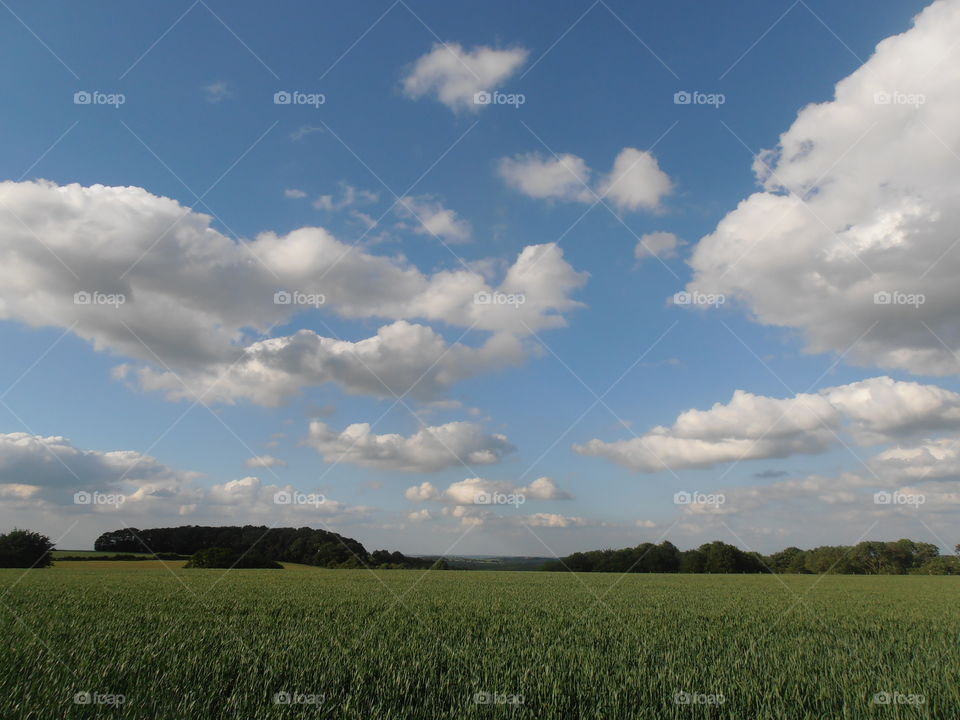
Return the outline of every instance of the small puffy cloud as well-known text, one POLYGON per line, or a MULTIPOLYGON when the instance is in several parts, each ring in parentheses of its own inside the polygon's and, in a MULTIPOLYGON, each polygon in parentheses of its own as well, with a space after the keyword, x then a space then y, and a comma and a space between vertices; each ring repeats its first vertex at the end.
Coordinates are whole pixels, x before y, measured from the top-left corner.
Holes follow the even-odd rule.
POLYGON ((244 461, 244 465, 248 468, 261 468, 286 467, 287 463, 281 459, 268 455, 261 455, 252 457, 244 461))
POLYGON ((307 194, 302 190, 294 188, 284 190, 285 197, 292 199, 300 199, 305 198, 307 194))
POLYGON ((677 251, 682 242, 675 234, 667 232, 656 232, 642 235, 634 249, 634 256, 639 262, 648 258, 655 257, 663 260, 677 257, 677 251))
POLYGON ((511 187, 531 198, 586 202, 591 202, 594 198, 589 186, 591 172, 583 159, 575 155, 568 154, 547 158, 535 153, 500 159, 498 171, 502 179, 511 187))
POLYGON ((656 159, 651 153, 628 147, 622 150, 616 157, 612 171, 600 184, 597 192, 601 197, 611 200, 617 209, 622 211, 655 210, 659 207, 661 199, 671 192, 672 184, 668 176, 660 168, 656 159))
POLYGON ((840 433, 847 432, 855 443, 866 446, 877 445, 930 432, 960 428, 960 394, 935 386, 894 380, 888 377, 876 377, 841 386, 826 388, 814 394, 806 393, 789 398, 771 398, 737 390, 728 404, 717 403, 709 410, 689 410, 679 415, 672 427, 657 426, 643 435, 627 440, 608 442, 597 439, 573 447, 580 454, 604 457, 632 469, 650 473, 668 469, 703 468, 730 461, 785 457, 795 454, 821 453, 842 442, 840 433))
POLYGON ((467 422, 453 422, 438 426, 424 427, 413 435, 405 436, 396 433, 378 435, 372 432, 370 423, 354 423, 340 433, 320 421, 312 421, 305 444, 317 449, 328 463, 345 462, 366 467, 405 472, 432 472, 459 465, 484 465, 498 463, 506 455, 516 450, 504 434, 487 434, 479 424, 467 422))
POLYGON ((332 194, 320 195, 312 204, 317 210, 335 211, 361 204, 376 203, 379 199, 379 195, 371 191, 356 188, 348 183, 340 182, 340 190, 339 197, 332 194))
POLYGON ((657 160, 651 153, 627 147, 617 155, 611 172, 594 182, 591 178, 595 175, 583 159, 573 154, 564 154, 553 157, 545 157, 536 153, 523 154, 501 159, 498 164, 498 173, 507 185, 529 197, 541 199, 586 203, 611 202, 616 209, 622 212, 650 211, 659 209, 661 199, 671 192, 672 184, 669 178, 659 167, 657 160))
POLYGON ((520 505, 529 500, 570 500, 573 496, 560 489, 550 477, 543 477, 536 479, 527 486, 520 486, 507 482, 474 477, 452 483, 444 490, 437 489, 430 481, 408 488, 405 492, 405 498, 415 502, 439 502, 458 505, 485 505, 485 499, 498 495, 520 498, 520 505))
POLYGON ((522 517, 519 520, 532 527, 559 528, 583 527, 589 524, 584 518, 553 513, 534 513, 522 517))
POLYGON ((833 99, 803 107, 773 150, 759 154, 754 169, 763 188, 740 201, 696 247, 689 261, 694 273, 687 290, 723 294, 742 303, 757 322, 801 331, 809 351, 839 353, 856 364, 905 370, 917 375, 957 374, 960 329, 955 312, 960 302, 960 252, 956 244, 960 215, 960 163, 955 155, 960 114, 956 91, 960 78, 960 65, 953 54, 960 29, 960 3, 943 1, 928 4, 907 31, 883 40, 864 64, 835 85, 833 99))
POLYGON ((433 519, 428 509, 425 508, 420 510, 409 513, 407 517, 409 521, 417 523, 427 522, 433 519))
POLYGON ((415 62, 410 72, 403 80, 403 89, 407 96, 416 99, 429 94, 454 111, 468 110, 477 112, 483 105, 473 102, 477 93, 495 90, 525 62, 529 51, 521 48, 501 50, 479 45, 468 52, 456 43, 437 43, 430 51, 415 62))
POLYGON ((206 99, 209 103, 216 104, 229 97, 233 94, 225 81, 216 81, 204 87, 206 99))
POLYGON ((323 132, 324 130, 323 126, 302 125, 296 130, 289 134, 290 139, 296 142, 311 134, 318 132, 323 132))
POLYGON ((441 203, 427 196, 413 197, 407 196, 400 199, 397 205, 398 211, 402 216, 411 218, 415 221, 414 232, 439 238, 445 242, 453 244, 470 242, 472 230, 469 222, 459 217, 455 211, 444 207, 441 203))
POLYGON ((572 499, 572 496, 568 493, 559 489, 555 482, 550 477, 540 477, 533 481, 525 488, 518 488, 518 492, 530 498, 541 500, 565 500, 572 499))

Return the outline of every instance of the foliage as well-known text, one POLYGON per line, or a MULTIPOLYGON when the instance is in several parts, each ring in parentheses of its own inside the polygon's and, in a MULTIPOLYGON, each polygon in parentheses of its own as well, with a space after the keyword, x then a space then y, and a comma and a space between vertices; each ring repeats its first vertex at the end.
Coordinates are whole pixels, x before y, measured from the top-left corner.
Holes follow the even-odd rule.
POLYGON ((894 575, 911 574, 957 574, 957 558, 942 558, 936 545, 903 539, 894 542, 865 541, 853 546, 823 546, 808 550, 790 547, 766 557, 754 552, 745 552, 732 545, 717 541, 705 544, 696 549, 681 551, 667 541, 657 545, 645 543, 633 548, 579 552, 562 559, 546 563, 543 569, 556 571, 566 569, 577 572, 640 572, 721 573, 836 574, 894 575))
POLYGON ((209 548, 199 551, 192 556, 190 560, 184 567, 192 568, 255 569, 283 569, 282 565, 261 555, 251 553, 242 554, 228 548, 209 548))
POLYGON ((51 553, 54 545, 47 536, 27 530, 15 529, 10 532, 0 535, 0 567, 15 568, 37 568, 48 567, 52 562, 51 553))
POLYGON ((306 564, 332 568, 429 568, 434 561, 407 557, 400 553, 381 550, 369 554, 360 542, 328 531, 306 527, 296 528, 272 528, 248 525, 244 526, 188 526, 148 529, 127 528, 104 533, 95 542, 96 551, 125 553, 134 552, 174 553, 180 555, 192 555, 199 551, 212 548, 226 548, 239 555, 253 550, 257 554, 275 561, 306 564))

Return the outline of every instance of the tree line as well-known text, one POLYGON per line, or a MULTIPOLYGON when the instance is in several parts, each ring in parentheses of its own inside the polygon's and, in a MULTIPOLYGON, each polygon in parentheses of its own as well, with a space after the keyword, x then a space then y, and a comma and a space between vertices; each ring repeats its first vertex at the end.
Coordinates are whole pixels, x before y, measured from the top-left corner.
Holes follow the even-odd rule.
MULTIPOLYGON (((188 526, 146 529, 128 528, 105 532, 95 540, 95 551, 125 553, 136 552, 173 553, 180 555, 193 555, 201 551, 217 549, 230 551, 234 557, 251 556, 275 562, 299 563, 328 568, 369 568, 390 569, 427 568, 434 566, 434 561, 408 557, 397 551, 377 550, 370 554, 359 541, 328 531, 306 527, 296 528, 269 528, 265 526, 188 526)), ((215 557, 227 557, 222 552, 215 557)))
MULTIPOLYGON (((576 553, 545 564, 542 569, 552 571, 642 573, 731 573, 860 574, 866 575, 887 574, 917 574, 960 575, 960 559, 955 556, 941 556, 937 545, 902 539, 895 541, 863 541, 854 546, 822 546, 808 550, 791 547, 767 556, 754 552, 747 552, 721 541, 706 543, 695 549, 682 551, 667 540, 658 544, 644 543, 632 548, 596 550, 576 553)), ((955 549, 960 554, 960 545, 955 549)))

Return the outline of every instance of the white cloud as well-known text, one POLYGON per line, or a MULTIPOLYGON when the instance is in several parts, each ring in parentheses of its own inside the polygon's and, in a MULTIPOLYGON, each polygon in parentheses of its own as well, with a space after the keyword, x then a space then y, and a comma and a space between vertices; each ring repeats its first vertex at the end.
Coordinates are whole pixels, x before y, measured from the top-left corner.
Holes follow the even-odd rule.
MULTIPOLYGON (((72 505, 74 492, 83 491, 126 495, 130 501, 152 497, 166 497, 188 486, 200 474, 173 470, 153 458, 134 451, 115 451, 105 452, 79 449, 63 436, 41 436, 20 432, 0 434, 0 486, 19 497, 40 500, 55 506, 72 505)), ((102 509, 92 505, 90 509, 102 509)))
POLYGON ((525 355, 520 339, 534 330, 565 325, 563 312, 580 306, 569 295, 587 280, 564 260, 562 250, 554 244, 525 247, 499 284, 489 282, 483 273, 459 267, 426 275, 403 259, 374 255, 341 241, 320 227, 301 228, 281 236, 269 231, 237 243, 210 227, 211 218, 135 187, 65 186, 44 182, 0 183, 0 198, 9 211, 0 215, 0 317, 35 326, 66 327, 101 351, 108 351, 173 371, 160 372, 149 367, 118 370, 174 397, 188 397, 174 371, 191 387, 210 388, 218 376, 226 375, 206 399, 230 402, 239 397, 270 405, 297 393, 304 384, 342 381, 350 392, 389 394, 374 374, 402 393, 442 355, 420 388, 420 396, 437 396, 456 380, 522 360, 525 355), (261 333, 290 321, 298 313, 317 311, 311 306, 275 302, 279 290, 323 295, 322 311, 348 318, 382 318, 394 321, 368 339, 349 343, 305 330, 291 336, 257 340, 261 333), (410 319, 441 322, 493 333, 480 348, 456 345, 444 356, 447 345, 437 332, 410 319), (476 292, 524 293, 526 302, 520 307, 476 304, 476 292), (124 297, 123 304, 75 304, 73 295, 81 290, 124 297))
POLYGON ((312 421, 306 443, 320 452, 325 462, 346 462, 366 467, 407 472, 431 472, 463 464, 469 466, 499 463, 503 456, 516 450, 504 434, 486 434, 479 424, 467 422, 453 422, 442 425, 423 428, 408 437, 394 433, 379 435, 372 433, 370 423, 354 423, 339 433, 320 421, 312 421))
POLYGON ((425 508, 420 510, 409 513, 407 517, 409 521, 417 523, 426 522, 432 520, 432 517, 428 509, 425 508))
POLYGON ((292 199, 301 199, 306 197, 306 193, 302 190, 294 188, 284 190, 285 197, 292 199))
POLYGON ((224 81, 216 81, 204 87, 207 101, 213 104, 216 104, 229 97, 232 96, 233 92, 224 81))
POLYGON ((434 45, 431 51, 417 60, 411 71, 403 80, 404 91, 410 97, 416 99, 430 94, 454 111, 466 110, 477 111, 484 105, 474 104, 474 97, 479 92, 495 90, 525 62, 529 51, 521 48, 499 50, 479 45, 468 52, 456 43, 439 44, 434 45))
POLYGON ((528 486, 520 486, 507 482, 474 477, 452 483, 444 490, 440 490, 428 481, 407 489, 405 493, 406 498, 415 502, 425 502, 429 501, 447 503, 458 505, 478 505, 478 497, 498 495, 522 497, 521 505, 528 500, 570 500, 573 496, 560 489, 550 477, 542 477, 535 480, 528 486))
POLYGON ((933 431, 960 428, 960 394, 934 386, 877 377, 783 399, 759 396, 738 389, 728 404, 718 403, 708 410, 689 410, 679 415, 672 427, 659 426, 636 438, 611 442, 594 439, 573 448, 580 454, 604 457, 632 469, 650 473, 668 469, 703 468, 730 461, 785 457, 795 454, 819 454, 842 442, 840 433, 846 432, 859 445, 876 445, 933 431))
POLYGON ((546 158, 535 153, 500 159, 498 167, 499 174, 508 185, 529 197, 541 199, 555 199, 588 203, 595 199, 589 188, 589 184, 591 172, 582 158, 571 154, 564 154, 557 157, 546 158))
POLYGON ((320 195, 312 202, 313 207, 319 210, 335 211, 361 204, 370 204, 379 201, 379 195, 371 191, 356 188, 348 183, 339 182, 340 189, 339 198, 331 194, 320 195))
POLYGON ((622 150, 615 159, 613 169, 600 184, 597 192, 601 197, 610 199, 620 211, 656 210, 659 206, 661 199, 671 192, 672 184, 668 176, 660 168, 656 159, 651 153, 628 147, 622 150))
POLYGON ((956 244, 960 215, 960 165, 953 151, 960 137, 960 102, 956 93, 960 68, 953 55, 960 28, 960 3, 939 1, 919 13, 912 29, 882 41, 868 62, 836 85, 833 100, 804 107, 774 150, 762 153, 754 167, 764 189, 744 199, 699 243, 689 262, 695 273, 689 290, 724 293, 743 302, 760 323, 802 330, 811 352, 841 352, 858 364, 904 369, 916 374, 954 374, 960 367, 954 352, 960 345, 960 328, 955 319, 960 298, 960 248, 956 244), (925 304, 874 304, 875 292, 925 295, 925 304))
POLYGON ((296 130, 289 134, 290 139, 296 142, 311 134, 318 132, 323 132, 323 126, 302 125, 296 130))
POLYGON ((397 210, 402 216, 413 218, 416 223, 413 231, 419 234, 435 236, 448 243, 454 244, 470 242, 472 229, 469 223, 458 216, 456 212, 443 206, 440 202, 434 200, 428 196, 413 197, 408 196, 401 198, 397 205, 397 210))
POLYGON ((639 262, 648 258, 656 257, 662 260, 673 258, 677 256, 677 250, 682 243, 675 234, 667 232, 656 232, 642 235, 634 249, 634 256, 639 262))
POLYGON ((205 486, 200 473, 173 469, 149 456, 127 450, 105 452, 78 448, 63 436, 46 437, 17 432, 0 435, 0 526, 26 525, 55 536, 67 528, 76 530, 69 541, 81 534, 88 544, 101 532, 132 524, 154 526, 183 523, 186 516, 195 524, 239 524, 256 523, 299 526, 309 523, 356 523, 368 519, 373 508, 351 506, 314 492, 320 503, 277 504, 275 494, 301 492, 290 485, 265 484, 253 476, 205 486), (74 522, 82 514, 82 523, 74 522))
POLYGON ((567 154, 546 158, 536 153, 523 154, 501 159, 498 165, 499 176, 511 187, 532 198, 578 202, 590 204, 603 200, 612 202, 614 207, 621 212, 658 209, 662 198, 671 192, 672 184, 669 178, 659 167, 657 160, 651 153, 627 147, 618 152, 612 171, 595 182, 591 180, 594 173, 580 156, 567 154))
POLYGON ((261 468, 286 467, 287 463, 280 459, 269 455, 253 456, 244 461, 244 465, 249 468, 261 468))

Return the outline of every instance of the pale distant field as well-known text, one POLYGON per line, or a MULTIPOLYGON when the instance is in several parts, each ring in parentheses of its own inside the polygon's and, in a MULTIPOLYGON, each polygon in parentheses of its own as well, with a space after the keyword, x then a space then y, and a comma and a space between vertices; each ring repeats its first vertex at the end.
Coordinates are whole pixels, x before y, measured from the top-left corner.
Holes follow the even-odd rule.
POLYGON ((960 705, 960 582, 952 577, 658 575, 324 570, 292 565, 285 570, 185 570, 181 561, 84 561, 34 571, 0 570, 0 719, 101 718, 159 720, 223 718, 425 718, 691 718, 956 718, 960 705))

